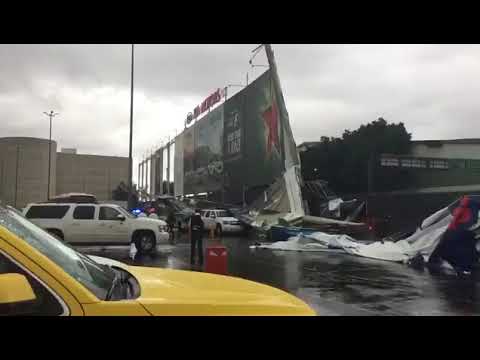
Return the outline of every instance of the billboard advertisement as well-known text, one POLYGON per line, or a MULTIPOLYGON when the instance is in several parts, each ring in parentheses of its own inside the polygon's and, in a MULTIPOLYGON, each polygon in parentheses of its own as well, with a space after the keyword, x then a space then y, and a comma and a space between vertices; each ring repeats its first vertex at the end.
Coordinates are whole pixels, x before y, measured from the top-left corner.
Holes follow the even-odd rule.
POLYGON ((223 182, 223 130, 224 126, 223 111, 223 105, 209 113, 194 125, 195 129, 195 192, 208 192, 221 190, 223 182))
POLYGON ((258 196, 261 191, 275 181, 284 171, 284 165, 282 153, 282 133, 278 108, 272 84, 271 71, 267 71, 246 88, 227 101, 224 106, 225 117, 224 156, 226 201, 237 203, 242 202, 245 194, 245 200, 249 201, 258 196))
POLYGON ((281 92, 270 68, 248 86, 233 96, 220 106, 209 112, 182 133, 182 141, 178 142, 176 152, 181 150, 179 145, 183 143, 183 194, 224 191, 224 201, 234 203, 249 202, 259 196, 265 188, 272 184, 285 170, 286 159, 290 162, 295 162, 296 149, 281 92))
POLYGON ((194 134, 195 126, 185 129, 183 136, 183 145, 184 149, 183 156, 184 178, 183 176, 184 186, 184 193, 187 194, 194 193, 194 187, 195 167, 194 160, 195 142, 195 138, 194 134))
POLYGON ((282 141, 280 121, 277 102, 275 98, 271 76, 271 72, 267 71, 253 82, 245 91, 245 117, 247 120, 245 123, 245 138, 247 139, 245 148, 246 164, 249 169, 250 168, 247 187, 269 185, 274 182, 277 177, 281 176, 284 170, 283 156, 281 142, 282 141))
POLYGON ((239 203, 243 201, 243 188, 244 180, 247 170, 244 163, 245 157, 245 111, 244 113, 245 97, 243 92, 239 92, 227 101, 224 105, 224 135, 223 139, 224 167, 224 179, 225 201, 229 203, 239 203))
POLYGON ((175 184, 174 188, 175 196, 184 195, 184 185, 183 181, 184 175, 184 153, 183 134, 179 134, 175 139, 174 156, 174 180, 175 184))
POLYGON ((211 111, 189 128, 183 133, 183 142, 184 152, 183 156, 184 166, 184 193, 187 194, 218 191, 221 190, 223 182, 223 140, 224 116, 223 105, 211 111))

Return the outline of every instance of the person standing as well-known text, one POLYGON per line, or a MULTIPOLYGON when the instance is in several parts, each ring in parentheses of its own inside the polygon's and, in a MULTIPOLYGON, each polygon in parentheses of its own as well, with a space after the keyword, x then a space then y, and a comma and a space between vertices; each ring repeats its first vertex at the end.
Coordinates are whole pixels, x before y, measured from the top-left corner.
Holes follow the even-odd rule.
POLYGON ((173 210, 170 210, 167 217, 167 225, 170 238, 170 239, 173 244, 174 240, 174 234, 175 218, 175 214, 173 210))
POLYGON ((199 265, 202 266, 203 264, 203 244, 202 239, 204 228, 204 224, 201 218, 200 214, 200 210, 196 209, 194 215, 191 216, 189 226, 189 231, 191 246, 191 265, 195 265, 195 253, 198 249, 198 255, 199 265))

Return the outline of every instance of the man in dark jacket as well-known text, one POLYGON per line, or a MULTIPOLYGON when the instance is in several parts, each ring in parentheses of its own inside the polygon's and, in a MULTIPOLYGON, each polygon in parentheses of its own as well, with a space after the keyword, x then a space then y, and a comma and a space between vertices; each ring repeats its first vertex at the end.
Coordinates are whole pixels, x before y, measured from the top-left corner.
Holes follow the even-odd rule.
POLYGON ((200 214, 200 210, 196 209, 195 214, 191 216, 190 221, 189 227, 189 231, 191 246, 191 265, 194 265, 195 261, 195 253, 197 247, 198 252, 199 266, 203 265, 203 248, 202 239, 204 228, 204 224, 201 218, 200 214))

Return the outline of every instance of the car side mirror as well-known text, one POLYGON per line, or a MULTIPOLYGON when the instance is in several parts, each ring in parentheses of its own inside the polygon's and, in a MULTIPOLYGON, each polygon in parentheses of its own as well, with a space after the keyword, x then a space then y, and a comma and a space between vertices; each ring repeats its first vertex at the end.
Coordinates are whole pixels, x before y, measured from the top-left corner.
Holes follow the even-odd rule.
POLYGON ((20 315, 23 313, 27 313, 29 307, 36 298, 32 288, 26 277, 24 275, 16 273, 8 273, 0 275, 0 315, 20 315))
POLYGON ((120 214, 117 215, 117 220, 121 221, 125 221, 126 219, 124 215, 120 214))

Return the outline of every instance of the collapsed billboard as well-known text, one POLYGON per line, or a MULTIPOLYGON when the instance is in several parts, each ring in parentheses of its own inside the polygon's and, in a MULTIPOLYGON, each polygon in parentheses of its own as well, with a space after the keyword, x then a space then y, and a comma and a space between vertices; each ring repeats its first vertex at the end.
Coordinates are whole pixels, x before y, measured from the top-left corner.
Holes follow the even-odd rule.
POLYGON ((273 71, 269 69, 248 86, 197 121, 180 135, 183 141, 176 142, 177 149, 183 145, 183 194, 191 194, 207 192, 223 192, 223 201, 231 203, 249 202, 255 199, 269 186, 284 173, 287 164, 299 163, 293 159, 297 153, 291 154, 290 148, 296 149, 291 132, 288 117, 279 85, 273 71))
POLYGON ((225 116, 224 155, 225 180, 227 201, 236 203, 243 201, 244 191, 247 202, 257 197, 259 193, 272 183, 280 176, 285 169, 283 164, 281 143, 282 139, 279 115, 272 84, 271 71, 268 70, 258 78, 249 86, 227 101, 224 105, 225 116))

